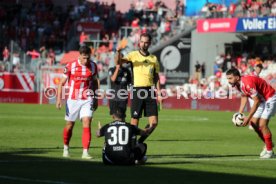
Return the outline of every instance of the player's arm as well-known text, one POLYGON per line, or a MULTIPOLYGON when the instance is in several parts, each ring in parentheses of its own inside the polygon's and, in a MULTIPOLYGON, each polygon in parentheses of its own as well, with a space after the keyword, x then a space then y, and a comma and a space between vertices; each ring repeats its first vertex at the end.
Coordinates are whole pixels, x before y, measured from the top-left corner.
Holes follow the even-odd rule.
POLYGON ((98 95, 98 90, 100 86, 100 81, 97 75, 95 75, 94 77, 93 75, 92 82, 92 90, 94 95, 93 99, 92 110, 95 111, 97 110, 98 106, 98 99, 99 93, 98 95))
POLYGON ((98 123, 98 129, 96 133, 97 138, 98 137, 101 137, 105 135, 106 130, 108 126, 108 124, 107 124, 102 127, 100 121, 98 123))
POLYGON ((158 61, 157 62, 155 66, 154 79, 154 80, 157 92, 157 94, 158 98, 157 98, 159 103, 162 103, 162 97, 160 83, 159 73, 160 67, 158 61))
POLYGON ((58 86, 57 96, 56 103, 56 107, 57 109, 61 109, 62 104, 61 100, 63 99, 61 99, 62 95, 62 89, 65 84, 66 83, 68 78, 66 77, 62 77, 62 78, 58 86))
POLYGON ((62 104, 61 102, 62 98, 61 100, 62 96, 62 89, 63 87, 66 83, 69 78, 70 78, 71 74, 70 67, 71 69, 70 64, 67 64, 64 69, 63 73, 63 77, 62 77, 60 82, 58 86, 57 96, 56 103, 56 107, 57 109, 61 109, 62 104))
POLYGON ((115 70, 111 76, 111 78, 110 76, 111 81, 115 82, 117 78, 119 72, 120 66, 121 65, 116 65, 115 70))
POLYGON ((146 136, 150 134, 151 134, 151 132, 155 129, 156 125, 150 125, 150 127, 143 129, 139 129, 140 131, 140 136, 146 136))
POLYGON ((124 63, 129 63, 132 62, 128 59, 130 58, 123 58, 121 53, 121 49, 117 49, 114 61, 115 65, 120 65, 124 63))
POLYGON ((252 97, 252 98, 254 102, 252 106, 248 115, 244 121, 243 126, 246 126, 249 122, 253 116, 254 114, 257 110, 261 102, 261 101, 260 97, 256 95, 257 96, 252 97))
POLYGON ((243 113, 243 112, 248 100, 248 97, 244 95, 241 96, 241 101, 239 111, 239 113, 243 113))
POLYGON ((97 138, 98 137, 101 137, 101 129, 102 127, 100 121, 98 121, 98 129, 96 133, 97 138))

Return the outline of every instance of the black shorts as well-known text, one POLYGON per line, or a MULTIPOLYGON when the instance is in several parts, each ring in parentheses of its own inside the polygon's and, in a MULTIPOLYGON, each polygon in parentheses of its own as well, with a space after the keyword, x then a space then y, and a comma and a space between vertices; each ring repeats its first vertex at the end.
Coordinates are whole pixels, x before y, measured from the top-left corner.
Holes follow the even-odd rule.
POLYGON ((126 100, 123 101, 109 100, 109 104, 110 114, 111 115, 118 110, 120 110, 122 112, 123 116, 122 118, 125 118, 126 117, 126 113, 128 101, 126 100))
POLYGON ((156 98, 156 94, 153 89, 152 87, 134 87, 133 90, 132 94, 131 109, 131 117, 135 119, 138 119, 142 117, 142 114, 144 110, 144 115, 145 117, 154 116, 158 116, 157 103, 156 98))
POLYGON ((105 165, 131 165, 135 164, 135 160, 140 160, 146 155, 147 149, 147 144, 143 143, 141 143, 135 146, 135 147, 129 156, 129 157, 123 159, 117 160, 113 158, 109 157, 106 155, 104 150, 103 149, 102 156, 102 160, 105 165))

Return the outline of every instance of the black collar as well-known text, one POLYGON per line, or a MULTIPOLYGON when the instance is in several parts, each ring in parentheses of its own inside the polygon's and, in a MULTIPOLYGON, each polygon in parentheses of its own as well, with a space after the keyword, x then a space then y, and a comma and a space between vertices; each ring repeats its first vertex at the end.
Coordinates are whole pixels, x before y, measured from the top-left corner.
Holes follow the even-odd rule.
POLYGON ((147 51, 146 55, 143 54, 140 50, 139 48, 139 52, 142 56, 146 56, 145 57, 150 55, 151 54, 147 51))

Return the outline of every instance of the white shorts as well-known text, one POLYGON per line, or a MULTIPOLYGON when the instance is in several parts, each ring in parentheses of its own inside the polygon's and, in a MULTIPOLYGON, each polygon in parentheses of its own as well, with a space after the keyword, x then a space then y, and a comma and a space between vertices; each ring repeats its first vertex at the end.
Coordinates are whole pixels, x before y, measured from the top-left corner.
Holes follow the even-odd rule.
MULTIPOLYGON (((273 95, 275 96, 273 96, 266 101, 261 103, 256 111, 253 116, 255 118, 269 119, 276 113, 276 94, 273 95)), ((251 108, 254 102, 252 99, 252 102, 249 101, 250 103, 251 108)))
POLYGON ((87 100, 76 100, 68 99, 66 102, 66 112, 65 119, 66 121, 70 121, 75 122, 77 119, 78 117, 80 120, 84 117, 91 117, 93 116, 93 112, 91 109, 91 107, 93 102, 91 99, 87 100))

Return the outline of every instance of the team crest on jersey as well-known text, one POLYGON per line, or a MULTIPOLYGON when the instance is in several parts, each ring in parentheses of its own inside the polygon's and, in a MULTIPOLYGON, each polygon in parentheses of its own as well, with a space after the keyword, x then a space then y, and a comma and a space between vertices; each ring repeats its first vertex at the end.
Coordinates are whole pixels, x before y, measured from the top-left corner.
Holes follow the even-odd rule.
POLYGON ((150 64, 150 61, 146 59, 145 61, 144 59, 144 63, 148 64, 149 62, 150 64))
POLYGON ((252 88, 250 88, 250 93, 252 94, 256 94, 257 93, 256 89, 252 88))

